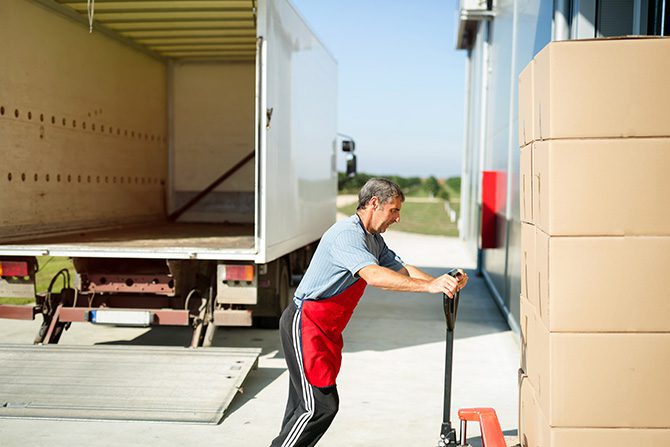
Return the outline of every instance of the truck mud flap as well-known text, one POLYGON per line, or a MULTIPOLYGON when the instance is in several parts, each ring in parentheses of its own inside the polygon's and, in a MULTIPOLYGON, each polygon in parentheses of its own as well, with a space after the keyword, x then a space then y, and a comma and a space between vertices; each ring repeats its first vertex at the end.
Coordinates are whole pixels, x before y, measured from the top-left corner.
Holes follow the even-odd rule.
POLYGON ((250 370, 256 366, 260 348, 222 348, 190 349, 178 347, 131 346, 65 346, 55 345, 35 346, 0 344, 0 417, 96 420, 116 420, 178 422, 216 424, 222 420, 226 409, 237 393, 241 392, 243 383, 250 370))

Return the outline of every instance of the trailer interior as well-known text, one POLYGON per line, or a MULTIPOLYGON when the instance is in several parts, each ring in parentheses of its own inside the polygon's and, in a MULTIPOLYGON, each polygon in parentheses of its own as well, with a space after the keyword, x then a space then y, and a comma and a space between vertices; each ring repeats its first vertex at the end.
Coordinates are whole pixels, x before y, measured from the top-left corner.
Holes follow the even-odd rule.
POLYGON ((0 243, 5 253, 46 254, 65 256, 122 256, 151 257, 158 247, 174 258, 213 257, 225 250, 242 259, 252 259, 258 248, 255 244, 257 167, 256 66, 256 4, 255 0, 155 1, 94 1, 39 0, 31 2, 7 2, 2 12, 5 17, 0 32, 4 40, 16 43, 0 49, 13 62, 13 69, 0 74, 0 84, 7 86, 0 97, 0 133, 5 135, 12 157, 3 157, 2 191, 17 200, 0 200, 0 243))
MULTIPOLYGON (((9 63, 0 72, 0 156, 0 266, 12 274, 0 278, 0 296, 36 298, 35 307, 0 305, 0 317, 32 320, 41 313, 45 319, 34 343, 56 343, 71 322, 104 322, 103 314, 113 308, 123 309, 108 324, 193 325, 192 346, 209 346, 216 325, 251 326, 253 317, 276 319, 288 301, 290 275, 288 257, 315 240, 310 233, 275 250, 274 258, 264 258, 260 224, 260 141, 266 118, 260 97, 262 39, 258 38, 258 12, 255 0, 116 1, 10 0, 0 3, 0 42, 0 57, 9 63), (78 277, 71 279, 62 271, 63 290, 57 274, 46 293, 35 294, 36 255, 72 257, 78 277)), ((281 231, 301 231, 288 225, 274 230, 278 241, 287 241, 281 231)), ((295 269, 305 269, 304 260, 293 263, 295 269)), ((295 14, 288 3, 276 6, 295 14)), ((330 154, 326 152, 326 165, 330 170, 330 154)))

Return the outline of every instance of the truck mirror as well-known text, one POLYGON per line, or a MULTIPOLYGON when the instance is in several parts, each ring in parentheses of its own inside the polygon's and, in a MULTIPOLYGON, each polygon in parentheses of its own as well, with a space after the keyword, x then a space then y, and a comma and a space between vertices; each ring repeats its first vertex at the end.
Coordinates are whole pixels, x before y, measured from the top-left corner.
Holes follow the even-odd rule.
POLYGON ((344 152, 353 153, 355 149, 355 142, 352 140, 343 140, 342 143, 341 150, 344 152))
POLYGON ((346 163, 346 173, 348 178, 351 178, 355 176, 357 172, 357 164, 356 155, 351 153, 347 156, 346 163))

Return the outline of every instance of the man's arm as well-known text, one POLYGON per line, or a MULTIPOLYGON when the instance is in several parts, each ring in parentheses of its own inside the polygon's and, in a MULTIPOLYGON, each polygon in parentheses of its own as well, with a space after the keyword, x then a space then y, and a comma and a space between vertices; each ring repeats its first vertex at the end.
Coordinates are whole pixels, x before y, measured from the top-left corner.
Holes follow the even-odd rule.
POLYGON ((451 297, 458 284, 456 279, 446 274, 436 278, 430 276, 411 266, 405 266, 405 271, 396 272, 388 268, 373 264, 362 268, 358 271, 358 275, 366 281, 369 285, 384 289, 397 291, 439 293, 444 293, 451 297), (424 277, 413 277, 412 274, 417 272, 423 273, 424 277))
POLYGON ((434 279, 434 277, 421 270, 414 266, 407 264, 406 263, 404 267, 410 277, 415 278, 423 279, 429 281, 433 279, 434 279))
MULTIPOLYGON (((427 281, 430 281, 434 279, 434 277, 430 275, 416 267, 408 264, 405 264, 403 268, 397 271, 402 274, 409 276, 413 278, 423 279, 427 281)), ((463 271, 463 274, 458 276, 457 278, 459 286, 459 290, 465 287, 468 280, 468 276, 463 271)))

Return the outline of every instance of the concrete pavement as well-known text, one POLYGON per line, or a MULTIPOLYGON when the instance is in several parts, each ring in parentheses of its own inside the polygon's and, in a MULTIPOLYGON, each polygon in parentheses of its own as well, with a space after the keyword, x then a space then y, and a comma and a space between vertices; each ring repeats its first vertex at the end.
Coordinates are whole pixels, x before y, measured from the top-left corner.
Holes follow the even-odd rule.
MULTIPOLYGON (((440 297, 424 294, 409 294, 389 292, 368 288, 345 334, 345 348, 342 371, 338 384, 341 400, 340 413, 318 446, 435 446, 438 437, 442 415, 445 322, 440 297)), ((214 426, 162 423, 33 420, 0 419, 0 444, 4 446, 50 445, 55 446, 179 446, 205 443, 232 447, 267 446, 278 430, 282 416, 288 381, 276 331, 240 328, 219 330, 215 343, 219 346, 250 346, 263 348, 258 369, 251 372, 244 385, 244 393, 237 396, 220 425, 214 426)), ((514 431, 517 426, 517 371, 519 363, 518 337, 509 330, 482 281, 470 271, 470 285, 463 291, 456 332, 452 414, 462 406, 493 406, 497 411, 504 431, 514 431)), ((408 262, 426 269, 429 273, 438 274, 453 266, 473 268, 473 261, 458 239, 389 232, 385 237, 389 245, 408 262)), ((86 325, 74 325, 62 338, 62 344, 85 344, 118 343, 160 345, 186 345, 190 339, 190 332, 182 328, 135 329, 86 325)), ((0 340, 5 343, 30 343, 39 322, 0 321, 0 340)), ((477 436, 476 430, 470 430, 471 436, 477 436)))

